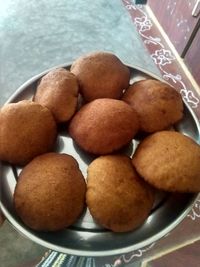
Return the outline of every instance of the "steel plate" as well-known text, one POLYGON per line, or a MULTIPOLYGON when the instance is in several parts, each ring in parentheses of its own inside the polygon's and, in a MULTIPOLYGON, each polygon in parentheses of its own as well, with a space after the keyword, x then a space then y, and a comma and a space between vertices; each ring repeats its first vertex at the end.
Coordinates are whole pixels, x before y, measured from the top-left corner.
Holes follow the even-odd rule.
MULTIPOLYGON (((125 253, 141 248, 148 245, 164 236, 181 222, 190 210, 198 194, 174 194, 158 193, 156 201, 150 215, 143 225, 133 232, 116 234, 102 228, 94 222, 87 209, 76 224, 62 231, 53 233, 37 232, 32 230, 25 226, 17 216, 13 208, 13 193, 19 173, 21 169, 15 166, 3 163, 1 163, 0 184, 1 191, 0 208, 10 223, 21 233, 35 242, 50 249, 64 253, 82 256, 108 256, 125 253)), ((63 152, 71 155, 76 158, 79 163, 80 168, 86 178, 87 165, 94 159, 79 148, 67 134, 67 131, 60 131, 56 148, 57 152, 63 152)), ((185 103, 183 120, 175 126, 175 130, 179 131, 193 138, 196 142, 200 143, 200 129, 197 118, 191 108, 185 103)), ((38 80, 50 70, 47 70, 31 79, 21 86, 11 98, 7 102, 16 102, 25 99, 31 99, 35 91, 38 80)), ((136 66, 129 66, 131 73, 131 82, 147 78, 154 78, 160 80, 160 78, 136 66)), ((131 156, 134 152, 139 140, 134 140, 123 152, 131 156)), ((67 64, 61 66, 69 69, 71 65, 67 64)))

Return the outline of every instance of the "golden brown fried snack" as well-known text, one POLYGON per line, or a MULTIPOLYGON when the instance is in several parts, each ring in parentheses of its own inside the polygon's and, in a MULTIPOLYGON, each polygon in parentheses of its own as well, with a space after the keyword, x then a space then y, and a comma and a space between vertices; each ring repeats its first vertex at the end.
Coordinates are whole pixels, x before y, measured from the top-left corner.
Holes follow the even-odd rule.
POLYGON ((86 188, 85 181, 75 159, 67 154, 48 153, 37 157, 28 164, 22 171, 19 176, 19 179, 14 192, 14 204, 16 212, 25 224, 31 228, 38 231, 53 231, 60 230, 71 225, 76 221, 83 211, 85 200, 85 194, 86 188))
POLYGON ((16 103, 8 104, 2 107, 0 111, 0 159, 9 163, 22 165, 27 163, 36 156, 50 151, 52 150, 56 139, 57 131, 56 124, 52 114, 47 108, 40 105, 31 101, 26 100, 16 103))
POLYGON ((76 113, 71 122, 69 126, 69 132, 72 137, 77 144, 83 149, 88 152, 95 154, 105 154, 110 153, 119 149, 130 142, 131 140, 137 132, 139 127, 138 122, 137 114, 129 105, 124 102, 119 100, 109 99, 98 99, 89 103, 84 106, 76 113))
POLYGON ((71 72, 75 74, 77 77, 80 85, 80 89, 84 99, 88 102, 98 98, 110 98, 119 99, 122 95, 124 89, 128 88, 129 84, 130 76, 130 70, 122 63, 118 57, 111 53, 105 52, 95 52, 82 56, 73 63, 71 67, 71 72))
POLYGON ((77 107, 78 97, 78 93, 79 89, 78 82, 74 74, 71 73, 63 68, 59 68, 54 70, 53 70, 46 74, 41 80, 37 88, 36 93, 34 97, 34 101, 50 109, 58 123, 66 122, 72 117, 75 112, 77 107))
POLYGON ((88 206, 91 214, 98 223, 104 227, 116 232, 124 232, 133 230, 141 225, 147 218, 150 212, 154 202, 154 190, 138 176, 131 163, 131 159, 123 155, 106 155, 98 158, 91 163, 88 168, 88 170, 86 200, 88 206))
POLYGON ((159 189, 172 192, 200 192, 200 149, 199 145, 195 143, 192 139, 177 132, 169 131, 162 131, 153 134, 142 141, 136 151, 133 157, 132 161, 137 171, 146 181, 154 186, 159 189))
POLYGON ((139 117, 140 125, 142 131, 150 133, 158 131, 163 130, 176 123, 182 118, 183 114, 183 102, 180 94, 173 88, 166 83, 155 80, 148 79, 136 82, 128 88, 124 95, 122 99, 133 107, 137 113, 139 117))

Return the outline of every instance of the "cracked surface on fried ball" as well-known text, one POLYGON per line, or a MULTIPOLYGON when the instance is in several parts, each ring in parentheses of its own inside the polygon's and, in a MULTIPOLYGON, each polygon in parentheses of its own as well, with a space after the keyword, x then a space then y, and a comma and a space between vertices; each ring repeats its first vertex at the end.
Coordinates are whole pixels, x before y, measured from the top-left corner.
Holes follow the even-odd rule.
POLYGON ((67 122, 73 116, 75 112, 77 107, 79 87, 78 82, 76 76, 63 68, 59 68, 54 70, 53 70, 48 73, 41 79, 36 91, 36 93, 34 97, 34 101, 50 109, 54 116, 57 122, 67 122))

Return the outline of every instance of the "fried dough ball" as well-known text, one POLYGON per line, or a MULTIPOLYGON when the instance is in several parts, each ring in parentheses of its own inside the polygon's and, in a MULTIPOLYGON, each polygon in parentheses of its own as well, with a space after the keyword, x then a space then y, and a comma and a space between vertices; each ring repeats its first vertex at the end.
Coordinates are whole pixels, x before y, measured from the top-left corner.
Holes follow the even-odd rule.
POLYGON ((117 150, 121 148, 130 142, 137 132, 139 127, 138 122, 138 118, 136 113, 129 105, 124 102, 120 100, 108 99, 97 99, 82 107, 75 115, 71 121, 69 128, 69 132, 72 137, 77 144, 83 149, 88 152, 95 154, 107 154, 117 150))
POLYGON ((71 72, 75 74, 77 77, 80 85, 80 89, 84 99, 88 102, 100 98, 112 98, 117 99, 121 98, 124 89, 128 88, 129 84, 130 76, 130 72, 129 68, 122 63, 118 57, 111 53, 105 52, 94 52, 89 54, 82 56, 73 63, 71 67, 71 72))
POLYGON ((25 224, 31 228, 38 231, 54 231, 61 230, 73 224, 81 214, 84 208, 86 186, 85 181, 75 159, 67 154, 48 153, 37 157, 30 162, 22 171, 19 176, 19 179, 14 192, 14 204, 16 212, 25 224))
POLYGON ((31 101, 24 100, 16 103, 7 104, 1 108, 0 113, 0 159, 9 163, 23 165, 27 163, 36 156, 44 153, 49 152, 53 149, 57 134, 57 130, 56 123, 52 114, 47 108, 40 105, 31 101))
POLYGON ((96 221, 102 226, 115 232, 124 232, 131 231, 143 224, 150 212, 154 202, 154 192, 152 188, 138 176, 132 165, 131 160, 126 155, 108 155, 99 157, 90 164, 88 170, 86 200, 88 206, 91 214, 96 221))
POLYGON ((77 107, 78 97, 78 93, 79 89, 78 82, 74 74, 71 73, 63 68, 59 68, 54 70, 53 70, 46 74, 41 80, 37 88, 36 93, 34 97, 34 101, 50 109, 54 116, 57 122, 60 123, 66 122, 71 119, 75 112, 77 107))
POLYGON ((171 131, 161 131, 151 135, 142 141, 139 145, 133 157, 132 161, 138 173, 150 184, 159 189, 172 192, 200 192, 200 146, 197 144, 190 138, 180 133, 171 131))
POLYGON ((137 113, 139 117, 140 124, 141 130, 145 132, 150 133, 166 129, 177 122, 182 119, 183 115, 183 102, 180 94, 176 90, 166 83, 155 80, 148 79, 136 82, 128 88, 124 95, 122 99, 133 107, 137 113))

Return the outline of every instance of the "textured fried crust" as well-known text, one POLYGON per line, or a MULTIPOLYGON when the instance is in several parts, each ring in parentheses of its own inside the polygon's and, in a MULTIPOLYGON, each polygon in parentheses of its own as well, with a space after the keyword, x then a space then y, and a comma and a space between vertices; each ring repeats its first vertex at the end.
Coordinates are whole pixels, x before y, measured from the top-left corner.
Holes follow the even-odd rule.
POLYGON ((71 72, 77 76, 80 86, 81 92, 84 98, 88 102, 98 98, 110 98, 119 99, 122 95, 124 89, 128 88, 129 84, 130 76, 130 71, 127 66, 122 63, 118 57, 113 54, 106 52, 94 52, 83 56, 79 58, 72 64, 71 68, 71 72))
POLYGON ((51 112, 47 108, 40 105, 36 103, 26 100, 16 103, 8 104, 2 107, 0 111, 0 159, 9 163, 22 165, 28 162, 36 156, 50 151, 52 150, 55 142, 57 133, 57 129, 55 121, 51 112))
POLYGON ((173 88, 166 83, 154 80, 149 79, 137 82, 130 86, 125 93, 122 99, 133 107, 138 114, 140 122, 140 126, 142 131, 150 133, 166 129, 170 126, 182 119, 183 113, 183 102, 180 94, 173 88))
POLYGON ((137 114, 129 105, 124 102, 120 100, 108 99, 98 99, 89 103, 84 106, 76 113, 71 122, 69 126, 69 132, 72 137, 79 146, 86 151, 95 154, 105 154, 110 153, 119 149, 130 142, 131 140, 137 132, 139 127, 138 122, 137 114))
POLYGON ((86 186, 85 181, 74 158, 66 154, 48 153, 37 157, 24 168, 20 174, 14 195, 14 205, 17 213, 25 224, 34 230, 43 231, 53 231, 60 230, 74 223, 78 218, 82 212, 84 207, 86 186))
POLYGON ((105 155, 107 156, 102 156, 93 161, 89 166, 88 171, 87 184, 86 201, 91 214, 99 224, 115 232, 123 232, 130 231, 140 226, 145 221, 149 214, 154 202, 154 192, 151 187, 140 178, 135 171, 131 163, 131 159, 126 156, 122 155, 105 155))
POLYGON ((37 88, 36 95, 35 93, 34 101, 50 109, 52 112, 57 122, 66 122, 72 117, 75 112, 77 107, 78 95, 79 88, 77 79, 76 79, 75 75, 66 70, 62 68, 59 68, 51 71, 42 78, 37 88))
POLYGON ((133 157, 132 161, 137 171, 146 181, 154 186, 159 189, 167 191, 176 192, 200 192, 200 149, 199 145, 195 143, 192 139, 177 132, 169 131, 162 131, 153 134, 142 141, 136 151, 133 157))

